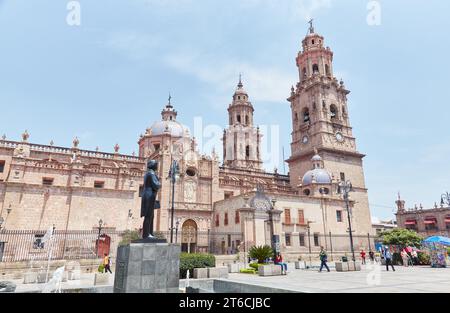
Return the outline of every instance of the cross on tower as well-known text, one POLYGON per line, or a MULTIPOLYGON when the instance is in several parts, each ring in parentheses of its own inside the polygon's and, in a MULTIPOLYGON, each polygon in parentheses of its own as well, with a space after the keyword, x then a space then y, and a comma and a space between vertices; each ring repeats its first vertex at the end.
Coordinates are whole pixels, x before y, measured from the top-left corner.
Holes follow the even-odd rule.
POLYGON ((312 35, 314 32, 314 28, 313 23, 314 19, 312 19, 308 22, 310 25, 309 31, 312 35))

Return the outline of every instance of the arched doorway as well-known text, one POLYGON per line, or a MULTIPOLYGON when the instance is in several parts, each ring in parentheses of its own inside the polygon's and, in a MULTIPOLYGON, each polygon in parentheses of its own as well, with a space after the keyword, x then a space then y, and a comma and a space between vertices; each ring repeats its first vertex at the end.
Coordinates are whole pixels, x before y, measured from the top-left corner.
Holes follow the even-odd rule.
POLYGON ((181 240, 181 246, 182 252, 190 253, 194 253, 196 252, 197 244, 197 225, 195 221, 191 220, 188 220, 183 223, 182 229, 181 240))

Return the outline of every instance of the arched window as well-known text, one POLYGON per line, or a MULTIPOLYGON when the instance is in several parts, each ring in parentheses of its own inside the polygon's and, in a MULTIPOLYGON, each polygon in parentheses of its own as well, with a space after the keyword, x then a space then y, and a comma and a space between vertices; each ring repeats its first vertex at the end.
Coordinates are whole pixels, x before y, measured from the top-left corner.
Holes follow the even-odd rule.
POLYGON ((246 158, 249 158, 250 156, 250 146, 247 145, 246 148, 246 158))
POLYGON ((305 189, 303 192, 303 193, 305 196, 309 196, 311 193, 309 189, 305 189))
POLYGON ((331 120, 332 119, 337 119, 338 115, 338 111, 335 105, 333 103, 330 107, 331 120))
POLYGON ((328 64, 326 64, 325 67, 326 74, 327 76, 331 76, 330 69, 328 64))
POLYGON ((249 117, 247 114, 245 117, 245 124, 248 125, 249 125, 249 117))
POLYGON ((316 64, 314 64, 313 67, 313 72, 314 74, 318 74, 319 72, 319 66, 316 64))
POLYGON ((307 72, 306 68, 303 68, 303 79, 306 79, 307 77, 307 72))
POLYGON ((241 123, 241 116, 239 115, 237 115, 237 122, 240 123, 241 123))
POLYGON ((310 122, 310 113, 308 108, 305 108, 303 112, 303 120, 305 123, 310 122))

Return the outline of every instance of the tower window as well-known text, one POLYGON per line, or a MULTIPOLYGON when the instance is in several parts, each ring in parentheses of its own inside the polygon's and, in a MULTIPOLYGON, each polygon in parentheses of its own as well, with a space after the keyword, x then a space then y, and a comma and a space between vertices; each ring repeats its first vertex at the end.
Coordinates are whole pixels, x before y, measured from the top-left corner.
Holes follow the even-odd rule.
POLYGON ((305 234, 300 234, 299 237, 299 243, 301 247, 305 247, 305 234))
POLYGON ((319 73, 319 66, 316 64, 314 64, 313 67, 313 72, 314 74, 319 73))
POLYGON ((307 72, 306 68, 303 68, 303 77, 305 80, 307 76, 307 72))
POLYGON ((249 119, 248 115, 246 116, 245 117, 245 122, 247 126, 249 123, 249 119))
POLYGON ((103 189, 105 184, 105 182, 103 181, 95 181, 94 184, 94 188, 101 189, 103 189))
POLYGON ((240 98, 242 97, 238 96, 238 100, 242 99, 240 98))
POLYGON ((239 115, 237 115, 237 122, 240 123, 241 123, 241 116, 239 115))
POLYGON ((345 181, 345 173, 341 172, 340 175, 340 179, 341 181, 345 181))
POLYGON ((320 234, 316 233, 314 235, 314 244, 316 247, 320 246, 319 235, 320 234))
POLYGON ((52 178, 44 177, 42 180, 42 184, 46 186, 50 186, 53 185, 54 179, 52 178))
POLYGON ((337 222, 339 223, 343 222, 342 216, 342 212, 341 210, 337 210, 336 213, 337 222))
POLYGON ((155 151, 159 151, 160 147, 160 144, 154 144, 154 147, 155 151))
POLYGON ((314 45, 315 44, 315 40, 312 40, 312 44, 314 45))
POLYGON ((337 118, 337 109, 335 105, 333 103, 330 107, 331 117, 331 119, 333 119, 337 118))
POLYGON ((5 162, 5 161, 0 160, 0 173, 3 173, 4 172, 5 162))
POLYGON ((303 113, 303 120, 305 123, 310 122, 310 115, 309 110, 310 109, 306 108, 303 113))
POLYGON ((305 196, 309 196, 311 193, 309 189, 305 189, 303 192, 303 193, 305 196))
POLYGON ((246 146, 246 157, 247 159, 250 158, 250 146, 246 146))

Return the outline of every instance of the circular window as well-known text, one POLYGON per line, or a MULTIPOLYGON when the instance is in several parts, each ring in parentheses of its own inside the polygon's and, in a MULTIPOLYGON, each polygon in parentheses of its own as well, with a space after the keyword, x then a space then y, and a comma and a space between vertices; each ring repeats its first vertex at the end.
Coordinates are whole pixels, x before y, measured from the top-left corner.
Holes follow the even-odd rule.
POLYGON ((196 174, 196 170, 192 168, 190 168, 186 170, 186 175, 190 177, 194 177, 196 174))
POLYGON ((303 191, 304 195, 309 196, 311 193, 309 189, 306 189, 303 191))

